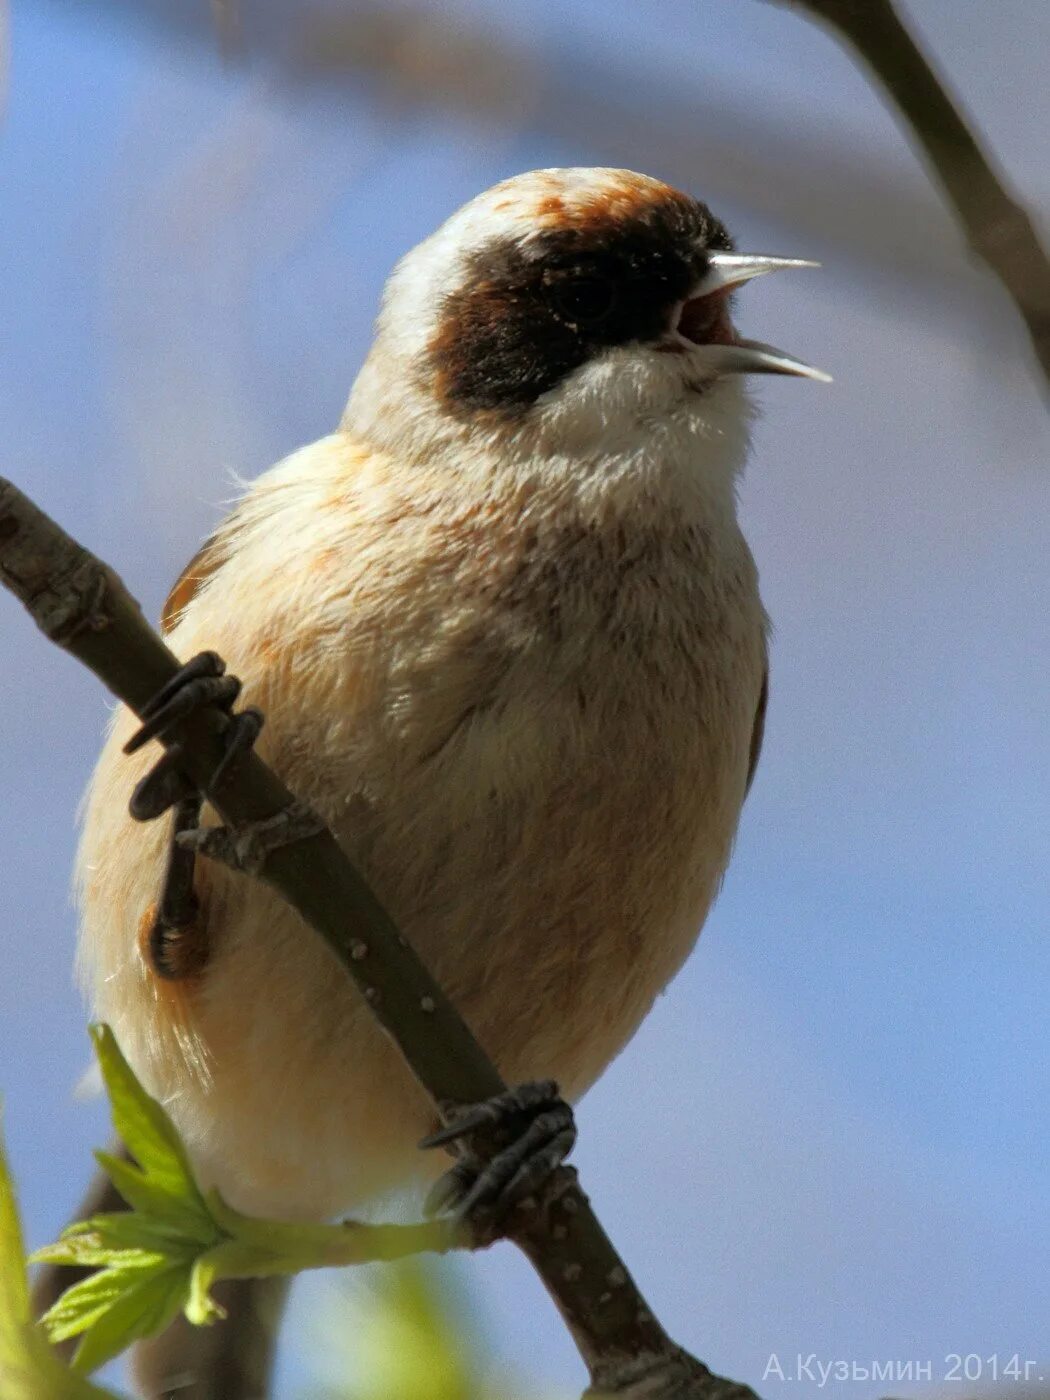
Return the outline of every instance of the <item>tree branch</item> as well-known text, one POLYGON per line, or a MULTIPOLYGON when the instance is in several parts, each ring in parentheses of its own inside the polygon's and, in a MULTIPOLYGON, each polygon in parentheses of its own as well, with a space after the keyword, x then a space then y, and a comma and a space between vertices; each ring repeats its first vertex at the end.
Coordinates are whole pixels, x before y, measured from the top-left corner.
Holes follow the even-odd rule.
POLYGON ((278 1277, 261 1279, 229 1279, 218 1282, 211 1291, 227 1316, 212 1327, 196 1327, 181 1314, 161 1334, 142 1340, 131 1349, 129 1364, 130 1375, 142 1396, 157 1397, 175 1396, 179 1400, 229 1400, 233 1397, 261 1397, 267 1395, 274 1362, 279 1317, 284 1309, 290 1280, 278 1277))
MULTIPOLYGON (((260 873, 328 943, 439 1109, 449 1104, 484 1100, 506 1086, 457 1012, 326 828, 266 854, 260 873)), ((561 1168, 532 1212, 517 1211, 509 1234, 530 1259, 558 1307, 591 1374, 590 1395, 646 1396, 646 1400, 756 1400, 749 1387, 718 1377, 670 1340, 652 1313, 590 1207, 571 1168, 561 1168)), ((149 624, 116 574, 70 537, 11 483, 0 477, 0 580, 21 600, 46 636, 78 659, 136 714, 176 672, 180 663, 149 624)), ((272 817, 293 803, 293 795, 254 752, 229 770, 210 800, 225 822, 236 828, 272 817)), ((187 775, 204 785, 222 757, 227 716, 211 708, 186 717, 164 742, 179 744, 187 775)))
POLYGON ((1025 208, 1012 197, 997 169, 890 0, 774 0, 822 22, 851 44, 888 93, 910 129, 963 228, 972 251, 998 278, 1026 325, 1038 361, 1050 388, 1050 261, 1025 208))

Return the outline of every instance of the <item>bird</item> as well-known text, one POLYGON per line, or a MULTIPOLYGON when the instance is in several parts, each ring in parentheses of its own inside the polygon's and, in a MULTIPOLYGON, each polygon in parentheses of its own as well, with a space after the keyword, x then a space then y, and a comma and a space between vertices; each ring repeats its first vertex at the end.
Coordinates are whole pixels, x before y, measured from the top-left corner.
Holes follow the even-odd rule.
MULTIPOLYGON (((734 290, 754 276, 811 262, 738 252, 724 224, 698 199, 656 178, 613 168, 535 170, 503 181, 468 202, 397 264, 384 291, 373 342, 337 428, 256 478, 181 574, 162 612, 166 640, 213 700, 247 700, 247 741, 330 827, 511 1085, 556 1082, 561 1101, 574 1104, 622 1049, 691 951, 723 878, 762 742, 768 690, 768 620, 735 505, 754 412, 744 380, 755 372, 828 378, 796 358, 735 330, 734 290)), ((177 757, 161 772, 169 813, 129 811, 129 793, 157 785, 155 729, 118 708, 86 796, 76 872, 80 976, 96 1017, 110 1024, 135 1073, 176 1122, 201 1178, 241 1211, 293 1220, 330 1218, 435 1173, 416 1144, 434 1125, 434 1109, 325 945, 266 884, 190 852, 172 836, 201 805, 175 783, 177 757)))

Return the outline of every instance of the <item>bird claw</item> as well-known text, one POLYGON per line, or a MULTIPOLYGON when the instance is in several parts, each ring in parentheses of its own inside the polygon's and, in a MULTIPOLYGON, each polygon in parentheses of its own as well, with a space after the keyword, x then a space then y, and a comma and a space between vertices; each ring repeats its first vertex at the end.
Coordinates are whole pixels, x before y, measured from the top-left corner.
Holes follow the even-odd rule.
POLYGON ((556 1083, 552 1080, 528 1082, 479 1103, 453 1107, 451 1111, 451 1121, 422 1139, 418 1145, 421 1150, 429 1150, 441 1146, 446 1146, 463 1139, 485 1126, 513 1128, 513 1118, 531 1114, 537 1110, 561 1102, 556 1083))
POLYGON ((437 1181, 423 1204, 427 1216, 449 1213, 461 1224, 469 1224, 480 1243, 496 1239, 509 1212, 535 1194, 571 1152, 576 1136, 572 1109, 559 1095, 553 1080, 525 1084, 458 1112, 452 1122, 422 1140, 420 1148, 427 1149, 455 1144, 462 1154, 456 1164, 437 1181), (479 1133, 484 1141, 474 1140, 479 1133))
MULTIPOLYGON (((241 690, 241 682, 237 677, 226 674, 226 664, 216 652, 205 651, 192 658, 152 698, 142 710, 143 723, 124 746, 124 753, 133 754, 153 738, 162 737, 176 724, 198 709, 212 704, 229 714, 229 726, 224 737, 225 752, 207 784, 206 792, 214 791, 235 759, 253 745, 263 725, 263 714, 251 706, 235 715, 229 712, 241 690)), ((154 820, 170 808, 198 794, 198 788, 180 770, 181 751, 177 744, 171 747, 136 786, 130 802, 130 813, 138 821, 154 820)))
MULTIPOLYGON (((183 773, 183 751, 178 743, 171 744, 134 789, 128 808, 136 821, 152 821, 174 807, 175 812, 160 900, 151 909, 143 934, 143 952, 157 975, 167 980, 182 980, 200 973, 210 952, 207 938, 199 926, 200 906, 194 883, 196 850, 212 853, 205 840, 227 834, 225 828, 201 830, 199 823, 203 799, 217 789, 233 762, 253 746, 263 725, 263 714, 251 706, 234 715, 230 710, 241 690, 240 679, 226 674, 226 664, 217 653, 209 651, 197 654, 174 675, 141 710, 143 723, 125 745, 124 752, 132 755, 152 739, 167 737, 172 727, 198 709, 211 705, 227 713, 228 724, 222 736, 223 754, 203 789, 183 773)), ((228 838, 236 843, 237 832, 228 838)))
POLYGON ((144 822, 156 819, 169 809, 198 796, 197 788, 180 769, 181 751, 177 744, 168 749, 146 775, 135 786, 129 804, 129 811, 134 820, 144 822))
POLYGON ((178 670, 175 674, 142 708, 143 724, 125 744, 123 753, 131 755, 152 738, 162 733, 176 721, 205 704, 214 703, 225 709, 231 706, 242 686, 236 677, 226 675, 226 664, 216 652, 206 651, 196 655, 178 670))
POLYGON ((426 1218, 431 1219, 441 1215, 453 1213, 455 1206, 465 1198, 478 1175, 477 1164, 472 1165, 465 1161, 458 1162, 438 1178, 425 1197, 423 1205, 423 1213, 426 1218))

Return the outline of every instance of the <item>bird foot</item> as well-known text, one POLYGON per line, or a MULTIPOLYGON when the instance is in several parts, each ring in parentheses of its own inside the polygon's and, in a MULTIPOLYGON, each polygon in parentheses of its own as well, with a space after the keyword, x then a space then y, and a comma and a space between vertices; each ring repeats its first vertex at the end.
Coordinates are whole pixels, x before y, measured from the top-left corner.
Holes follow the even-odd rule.
POLYGON ((240 823, 235 827, 220 826, 185 829, 176 833, 175 842, 180 850, 200 854, 220 862, 241 873, 258 874, 271 851, 317 834, 326 828, 323 819, 304 802, 295 799, 272 816, 252 822, 240 823))
MULTIPOLYGON (((229 715, 230 723, 225 736, 225 752, 207 784, 205 795, 217 786, 233 761, 253 745, 263 725, 263 714, 257 709, 250 707, 235 715, 230 711, 242 688, 238 677, 226 674, 225 662, 214 652, 201 652, 183 666, 149 702, 142 712, 143 724, 124 746, 124 753, 131 755, 153 738, 164 737, 174 725, 196 710, 212 704, 229 715)), ((130 803, 130 813, 138 821, 154 820, 172 807, 200 796, 198 789, 180 770, 181 753, 177 744, 170 747, 135 788, 130 803)))
POLYGON ((124 752, 131 755, 152 739, 165 737, 173 725, 198 709, 212 704, 228 714, 229 725, 224 735, 224 753, 203 792, 182 770, 182 752, 177 743, 170 746, 135 788, 128 807, 134 820, 152 821, 174 807, 174 817, 160 899, 145 913, 140 940, 143 954, 157 975, 167 981, 182 981, 200 974, 209 954, 209 942, 200 922, 200 904, 195 887, 195 854, 191 839, 198 834, 203 798, 215 788, 236 758, 252 747, 264 723, 261 712, 251 707, 236 715, 230 711, 242 687, 238 678, 225 674, 225 662, 215 652, 202 652, 185 664, 142 710, 143 724, 125 745, 124 752))
POLYGON ((468 1224, 478 1244, 487 1244, 502 1236, 509 1212, 526 1205, 568 1156, 575 1142, 576 1131, 571 1107, 560 1097, 554 1081, 528 1082, 479 1104, 458 1106, 451 1113, 451 1122, 419 1143, 423 1150, 444 1146, 458 1152, 458 1162, 435 1183, 424 1204, 425 1215, 451 1214, 460 1223, 468 1224))

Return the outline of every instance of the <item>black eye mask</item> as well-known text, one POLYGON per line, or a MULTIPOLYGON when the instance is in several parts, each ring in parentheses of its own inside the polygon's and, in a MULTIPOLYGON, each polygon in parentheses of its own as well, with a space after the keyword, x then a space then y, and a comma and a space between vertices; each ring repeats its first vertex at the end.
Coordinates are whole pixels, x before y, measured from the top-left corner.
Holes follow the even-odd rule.
POLYGON ((728 251, 733 246, 724 228, 700 202, 676 195, 649 205, 629 218, 596 216, 542 232, 524 241, 508 239, 492 243, 471 256, 464 286, 446 298, 439 327, 430 345, 430 365, 441 401, 459 415, 480 410, 520 413, 606 347, 656 341, 668 330, 672 308, 686 297, 703 271, 703 247, 728 251))

